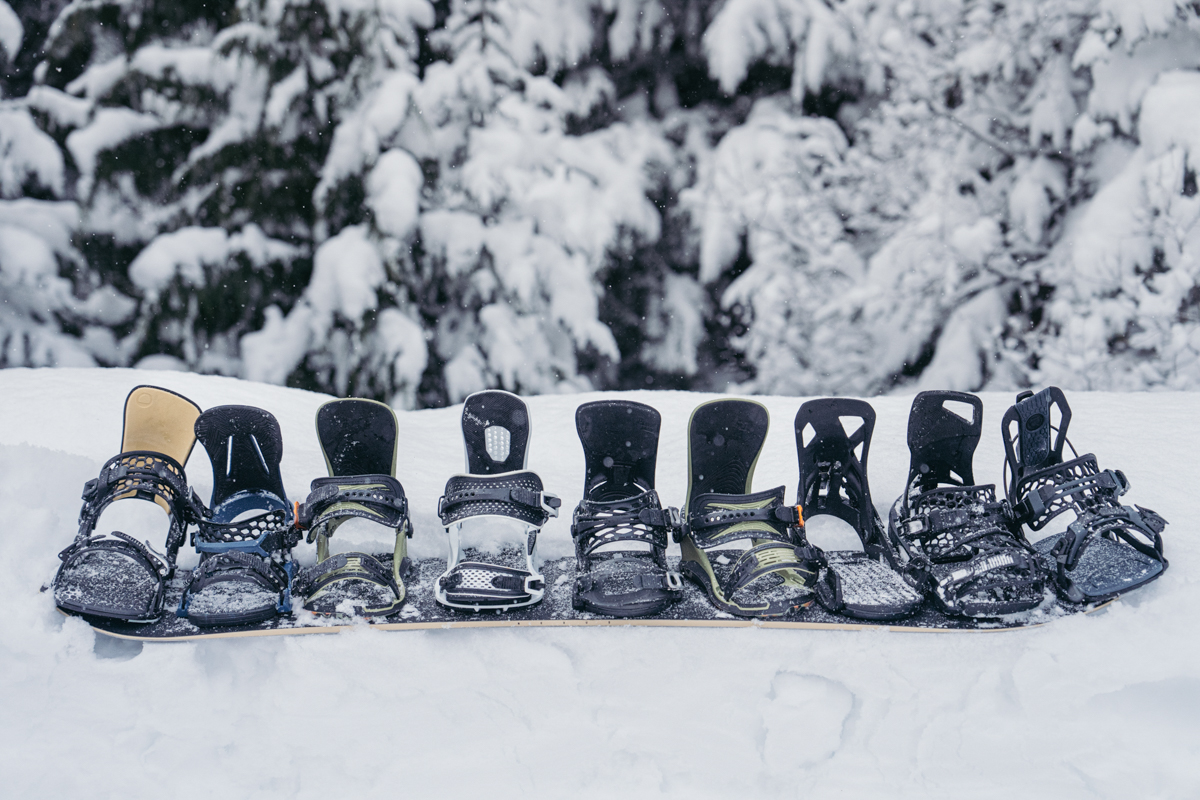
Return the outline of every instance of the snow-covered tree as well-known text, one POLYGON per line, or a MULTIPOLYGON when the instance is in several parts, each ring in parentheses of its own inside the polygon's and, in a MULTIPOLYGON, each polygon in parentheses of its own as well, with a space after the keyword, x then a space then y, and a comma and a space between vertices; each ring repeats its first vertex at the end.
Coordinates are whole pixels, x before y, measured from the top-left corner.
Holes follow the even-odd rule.
POLYGON ((1048 260, 1046 282, 1056 287, 1039 332, 1037 377, 1069 386, 1096 389, 1195 388, 1200 385, 1200 204, 1196 178, 1200 157, 1200 9, 1191 3, 1140 3, 1104 2, 1072 59, 1075 66, 1088 69, 1093 79, 1084 111, 1073 123, 1071 144, 1091 201, 1073 210, 1066 223, 1067 232, 1048 260))
POLYGON ((533 392, 650 385, 774 392, 871 394, 899 387, 1006 388, 1038 382, 1121 388, 1200 385, 1195 154, 1194 79, 1200 72, 1200 11, 1191 0, 558 0, 212 0, 164 5, 145 0, 0 1, 0 339, 3 365, 80 363, 173 366, 384 399, 402 406, 446 404, 486 386, 533 392))
MULTIPOLYGON (((417 225, 420 250, 412 257, 411 294, 431 326, 431 358, 444 400, 455 402, 473 391, 493 386, 529 393, 588 387, 579 365, 581 353, 615 360, 619 356, 611 331, 597 319, 600 288, 595 278, 624 231, 652 240, 658 236, 659 215, 646 196, 651 162, 670 158, 664 139, 645 124, 616 124, 575 136, 566 130, 569 118, 584 117, 612 91, 593 71, 576 74, 574 68, 593 43, 588 7, 574 3, 473 0, 451 4, 451 13, 431 42, 443 58, 427 66, 386 155, 415 180, 419 163, 432 176, 417 225)), ((411 184, 371 174, 367 204, 386 203, 391 186, 411 184)))
MULTIPOLYGON (((1045 329, 1046 300, 1060 284, 1069 284, 1068 295, 1087 285, 1096 253, 1079 249, 1077 236, 1056 250, 1077 207, 1094 192, 1095 130, 1110 123, 1130 131, 1129 94, 1141 92, 1166 68, 1192 64, 1200 53, 1190 29, 1196 13, 1192 5, 1169 3, 1150 10, 1137 3, 1083 1, 987 3, 906 1, 820 4, 817 14, 801 4, 728 4, 708 32, 711 69, 727 89, 757 62, 795 63, 789 98, 773 98, 721 141, 695 194, 703 235, 701 262, 706 279, 744 268, 722 298, 726 306, 743 309, 748 328, 741 344, 758 375, 746 388, 768 391, 872 393, 915 380, 918 386, 968 389, 1018 385, 1053 374, 1036 372, 1042 350, 1057 348, 1061 321, 1045 329), (820 92, 844 101, 836 116, 846 139, 830 128, 823 137, 804 131, 797 100, 820 92), (1066 273, 1052 253, 1070 252, 1078 274, 1066 273), (1145 38, 1145 56, 1117 56, 1145 38), (1132 62, 1105 68, 1100 55, 1132 62), (762 33, 764 14, 781 21, 762 33), (1118 43, 1116 31, 1139 31, 1118 43)), ((1160 329, 1178 331, 1177 321, 1161 317, 1160 329)), ((1064 318, 1080 315, 1055 301, 1064 318)), ((1094 339, 1081 350, 1098 353, 1094 339)))

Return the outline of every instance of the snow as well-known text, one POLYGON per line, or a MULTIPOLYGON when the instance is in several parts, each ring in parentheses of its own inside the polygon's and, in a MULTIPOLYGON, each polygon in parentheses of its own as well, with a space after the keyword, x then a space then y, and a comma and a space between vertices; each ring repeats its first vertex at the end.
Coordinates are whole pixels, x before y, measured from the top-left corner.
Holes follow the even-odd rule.
POLYGON ((719 11, 703 37, 711 74, 727 94, 733 94, 746 75, 751 65, 761 60, 793 67, 793 92, 796 99, 802 99, 805 88, 820 89, 830 56, 848 54, 852 47, 850 38, 835 15, 822 3, 811 0, 730 0, 719 11))
POLYGON ((204 264, 222 261, 228 253, 228 235, 224 229, 217 228, 188 227, 158 237, 141 252, 129 266, 129 278, 141 289, 153 297, 162 291, 178 275, 186 285, 200 286, 204 285, 204 264))
POLYGON ((10 289, 12 284, 36 284, 55 280, 57 264, 52 248, 41 238, 17 227, 0 224, 0 284, 10 289))
POLYGON ((1095 119, 1115 119, 1123 131, 1129 131, 1144 94, 1154 82, 1158 74, 1164 71, 1200 66, 1200 33, 1183 28, 1172 30, 1168 35, 1142 40, 1129 52, 1118 49, 1110 52, 1107 58, 1092 65, 1094 87, 1089 95, 1088 110, 1095 119))
POLYGON ((86 196, 90 193, 97 160, 100 153, 113 148, 140 134, 160 128, 163 124, 155 115, 141 113, 127 108, 104 108, 98 110, 88 126, 74 131, 67 136, 66 145, 81 173, 79 180, 79 195, 86 196))
POLYGON ((25 98, 26 105, 30 108, 43 111, 58 125, 66 127, 81 127, 87 123, 92 109, 92 102, 86 99, 76 97, 49 86, 34 86, 25 98))
POLYGON ((20 50, 24 37, 24 28, 18 16, 6 0, 0 0, 0 48, 4 53, 8 62, 14 62, 20 50))
POLYGON ((280 127, 284 124, 288 112, 293 102, 302 96, 308 88, 307 73, 303 67, 298 67, 285 78, 272 87, 264 112, 264 122, 269 126, 280 127))
POLYGON ((1172 71, 1161 74, 1144 98, 1138 124, 1141 142, 1151 159, 1160 156, 1173 146, 1181 147, 1190 154, 1200 153, 1200 72, 1190 71, 1172 71))
POLYGON ((251 56, 245 55, 225 65, 221 71, 221 79, 228 82, 231 87, 228 98, 229 116, 211 131, 207 139, 189 154, 189 162, 195 163, 215 155, 223 148, 241 143, 250 137, 258 129, 267 99, 269 83, 268 71, 251 56))
POLYGON ((401 149, 392 149, 382 154, 367 179, 367 203, 373 212, 376 227, 384 233, 399 238, 406 238, 415 228, 419 211, 420 191, 424 184, 424 177, 419 165, 410 153, 401 149))
MULTIPOLYGON (((1200 544, 1190 503, 1198 480, 1196 394, 1071 394, 1073 440, 1132 479, 1131 501, 1156 509, 1173 523, 1164 534, 1171 568, 1161 579, 1099 612, 1017 632, 969 634, 650 628, 460 630, 390 633, 363 629, 335 635, 142 645, 110 639, 55 611, 45 585, 74 534, 80 487, 118 447, 122 401, 133 385, 152 382, 181 392, 204 407, 240 402, 266 407, 280 419, 284 441, 282 472, 289 496, 298 499, 325 469, 311 425, 323 395, 230 379, 169 372, 8 369, 0 378, 0 502, 6 523, 0 531, 0 680, 6 700, 0 716, 0 770, 13 797, 119 796, 255 797, 412 796, 595 797, 663 795, 698 797, 1002 797, 1109 798, 1194 796, 1200 777, 1193 750, 1200 705, 1200 646, 1193 634, 1200 583, 1200 544)), ((666 503, 681 504, 685 491, 686 418, 702 394, 640 392, 528 398, 533 420, 530 464, 570 510, 580 497, 584 467, 572 420, 576 405, 608 395, 649 402, 664 414, 657 483, 666 503)), ((402 449, 398 472, 412 504, 417 558, 445 555, 435 504, 447 477, 462 468, 457 408, 400 413, 402 449)), ((879 416, 871 458, 876 504, 883 511, 902 487, 908 459, 904 435, 909 396, 872 399, 879 416)), ((791 420, 802 398, 763 397, 775 424, 757 468, 757 488, 797 483, 791 420)), ((1002 452, 996 430, 1012 396, 988 393, 976 471, 981 480, 1000 481, 1002 452)), ((548 523, 538 545, 547 557, 570 555, 569 512, 548 523)), ((202 497, 212 489, 206 457, 197 447, 188 472, 202 497)), ((300 545, 301 560, 312 561, 312 545, 300 545)))
POLYGON ((61 195, 64 187, 64 165, 62 155, 53 139, 38 128, 27 110, 0 107, 0 197, 5 198, 21 197, 27 181, 34 179, 38 183, 53 190, 56 195, 61 195))
POLYGON ((456 277, 471 270, 479 260, 485 240, 484 224, 478 215, 459 211, 441 210, 432 210, 420 215, 420 230, 422 243, 428 253, 445 259, 445 267, 450 276, 456 277))
POLYGON ((218 91, 223 91, 231 85, 234 77, 225 60, 221 59, 208 47, 181 47, 173 48, 152 44, 139 49, 128 66, 148 77, 161 81, 173 77, 183 85, 211 87, 218 91))
POLYGON ((79 222, 79 208, 72 202, 46 202, 25 198, 9 201, 0 200, 0 224, 8 224, 35 232, 42 238, 48 241, 59 254, 71 252, 73 231, 79 222))
POLYGON ((128 61, 123 55, 105 62, 92 64, 80 76, 69 83, 66 88, 68 93, 88 97, 94 100, 103 98, 126 76, 128 69, 128 61))
POLYGON ((317 252, 314 261, 313 277, 306 298, 322 316, 332 317, 335 312, 352 321, 360 320, 364 313, 375 308, 377 303, 375 292, 387 277, 378 253, 372 245, 363 226, 345 228, 335 237, 325 242, 317 252))
POLYGON ((205 282, 205 266, 214 267, 219 273, 235 253, 245 253, 255 265, 261 265, 295 256, 296 248, 284 242, 270 239, 255 225, 248 225, 242 231, 231 236, 223 229, 192 226, 158 236, 146 248, 142 250, 129 266, 129 277, 147 296, 156 297, 178 276, 187 285, 203 286, 205 282))

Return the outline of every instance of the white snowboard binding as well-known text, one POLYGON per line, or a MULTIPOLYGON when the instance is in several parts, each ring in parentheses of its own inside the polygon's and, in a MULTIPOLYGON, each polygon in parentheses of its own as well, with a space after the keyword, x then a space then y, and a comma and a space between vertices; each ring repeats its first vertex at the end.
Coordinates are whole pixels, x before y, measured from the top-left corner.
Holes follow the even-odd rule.
POLYGON ((464 403, 462 421, 467 473, 451 477, 439 502, 439 515, 450 539, 447 568, 434 585, 436 601, 447 607, 475 611, 504 611, 538 604, 545 596, 545 580, 534 564, 537 535, 547 520, 558 515, 561 499, 544 491, 540 476, 527 469, 530 422, 527 406, 519 397, 504 391, 492 390, 472 394, 464 403), (476 552, 470 560, 464 560, 463 538, 479 534, 491 540, 497 528, 520 539, 520 550, 506 549, 494 557, 476 552))

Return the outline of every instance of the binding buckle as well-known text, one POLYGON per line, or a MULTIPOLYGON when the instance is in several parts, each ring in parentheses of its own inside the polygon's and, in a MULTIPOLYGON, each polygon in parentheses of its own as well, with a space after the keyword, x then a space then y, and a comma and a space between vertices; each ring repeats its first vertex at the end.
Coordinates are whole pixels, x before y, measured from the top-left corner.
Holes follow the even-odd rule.
MULTIPOLYGON (((539 504, 542 511, 546 513, 548 517, 557 517, 559 514, 559 509, 561 505, 561 499, 556 495, 544 492, 540 492, 538 495, 539 504)), ((439 514, 441 510, 439 506, 439 514)))

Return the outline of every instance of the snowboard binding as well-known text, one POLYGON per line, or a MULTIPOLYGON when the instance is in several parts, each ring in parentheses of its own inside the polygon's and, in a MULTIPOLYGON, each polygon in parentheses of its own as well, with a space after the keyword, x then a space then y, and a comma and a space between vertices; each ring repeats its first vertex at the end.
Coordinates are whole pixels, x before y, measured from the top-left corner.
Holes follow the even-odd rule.
POLYGON ((330 476, 312 480, 309 497, 298 508, 298 526, 308 530, 308 540, 317 544, 317 563, 298 572, 293 594, 304 598, 303 609, 323 614, 346 613, 367 617, 388 616, 397 613, 405 602, 406 588, 403 580, 410 567, 406 542, 413 534, 404 489, 395 477, 398 431, 396 416, 389 406, 372 400, 344 399, 327 402, 317 410, 316 427, 330 476), (329 540, 341 524, 355 518, 367 519, 394 531, 395 543, 390 566, 372 554, 351 552, 329 556, 329 540))
POLYGON ((503 611, 538 604, 545 595, 545 579, 533 565, 538 532, 548 519, 559 515, 560 498, 545 491, 539 475, 526 469, 530 431, 528 408, 520 398, 505 391, 491 390, 474 393, 464 401, 462 425, 468 473, 451 477, 439 502, 438 514, 450 540, 447 568, 435 583, 435 598, 441 605, 458 609, 503 611), (482 555, 464 561, 463 535, 508 527, 520 532, 520 553, 514 558, 511 549, 488 561, 482 555))
POLYGON ((575 509, 571 529, 576 551, 577 571, 572 604, 578 610, 618 617, 637 617, 661 612, 680 597, 683 588, 680 574, 668 568, 665 554, 670 535, 681 527, 678 509, 662 507, 654 487, 657 450, 661 419, 657 410, 637 402, 616 400, 587 403, 576 410, 576 427, 584 451, 586 467, 583 499, 575 509))
POLYGON ((52 584, 56 607, 70 613, 134 623, 153 623, 163 615, 166 580, 174 574, 177 554, 185 540, 188 524, 201 518, 203 506, 188 485, 184 468, 196 441, 192 426, 201 409, 181 395, 153 386, 137 386, 128 394, 125 405, 121 453, 105 463, 98 477, 85 483, 77 536, 72 544, 58 555, 62 563, 52 584), (94 533, 102 512, 116 500, 137 499, 154 502, 168 514, 169 525, 163 554, 121 531, 94 533))
POLYGON ((896 620, 913 614, 925 600, 909 561, 923 561, 923 557, 894 552, 888 545, 882 522, 872 502, 867 474, 869 450, 876 417, 873 408, 865 401, 840 398, 810 400, 801 406, 794 421, 800 472, 798 500, 809 520, 818 515, 831 514, 852 526, 863 544, 863 553, 843 552, 825 557, 816 590, 817 600, 830 612, 865 620, 896 620))
POLYGON ((1131 485, 1120 470, 1100 470, 1094 454, 1078 456, 1066 435, 1072 414, 1063 392, 1056 387, 1049 387, 1038 393, 1022 392, 1003 417, 1002 427, 1006 456, 1006 493, 1017 522, 1037 532, 1065 511, 1076 516, 1065 532, 1051 535, 1033 545, 1054 577, 1060 595, 1074 603, 1092 603, 1107 600, 1158 578, 1167 568, 1161 534, 1167 523, 1159 514, 1140 506, 1126 507, 1118 501, 1131 485), (1063 445, 1070 446, 1074 459, 1063 461, 1063 445))
POLYGON ((265 410, 247 406, 222 406, 205 411, 195 422, 195 432, 209 456, 214 472, 210 514, 200 520, 191 540, 200 556, 176 614, 200 627, 246 625, 266 621, 280 614, 291 614, 291 586, 296 568, 290 552, 302 536, 295 524, 293 507, 287 502, 280 473, 282 442, 278 421, 265 410))
POLYGON ((889 516, 888 541, 896 561, 908 561, 914 573, 922 573, 934 601, 945 614, 972 617, 993 617, 1030 610, 1045 600, 1045 576, 1036 553, 1014 525, 1008 503, 996 499, 994 485, 974 485, 972 459, 982 431, 982 401, 973 394, 947 391, 930 391, 916 395, 909 416, 908 437, 911 459, 905 491, 894 503, 889 516), (946 403, 957 404, 970 418, 960 415, 946 403))
POLYGON ((767 408, 756 402, 740 400, 715 400, 700 405, 694 410, 689 423, 689 485, 686 523, 679 538, 682 553, 681 572, 700 586, 719 610, 739 616, 768 617, 783 616, 810 604, 821 553, 806 543, 800 508, 784 504, 784 486, 757 493, 751 493, 753 473, 769 427, 767 408))

